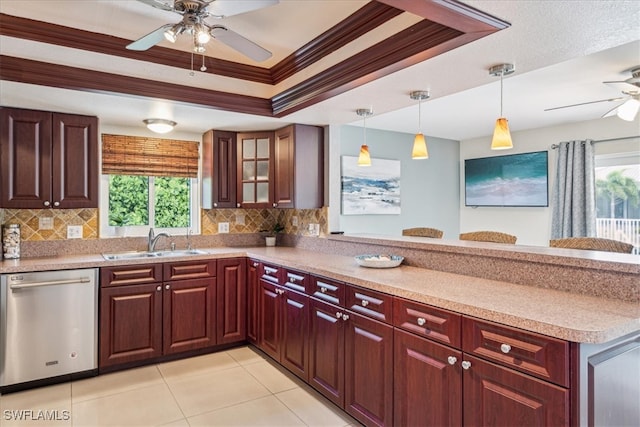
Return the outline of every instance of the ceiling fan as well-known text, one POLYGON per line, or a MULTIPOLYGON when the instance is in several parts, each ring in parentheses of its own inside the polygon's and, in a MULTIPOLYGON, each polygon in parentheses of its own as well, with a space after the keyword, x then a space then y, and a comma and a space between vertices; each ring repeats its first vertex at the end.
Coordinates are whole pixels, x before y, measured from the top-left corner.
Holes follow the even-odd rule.
POLYGON ((616 83, 625 83, 634 86, 639 89, 627 90, 623 90, 622 94, 626 96, 586 102, 562 106, 545 109, 544 111, 548 111, 585 105, 603 102, 615 102, 624 101, 603 114, 602 117, 608 117, 616 113, 619 118, 628 121, 633 121, 640 109, 640 66, 630 69, 632 77, 624 80, 614 81, 608 81, 602 82, 607 84, 616 83))
POLYGON ((278 3, 278 0, 248 0, 244 1, 228 0, 137 0, 143 3, 156 8, 177 13, 182 15, 182 20, 177 23, 169 23, 164 25, 126 46, 128 50, 144 51, 166 39, 173 43, 180 34, 190 34, 193 39, 193 52, 203 54, 206 50, 205 46, 211 38, 214 38, 253 60, 260 62, 270 58, 272 54, 261 46, 222 25, 216 25, 206 22, 206 18, 222 18, 248 12, 266 7, 278 3))

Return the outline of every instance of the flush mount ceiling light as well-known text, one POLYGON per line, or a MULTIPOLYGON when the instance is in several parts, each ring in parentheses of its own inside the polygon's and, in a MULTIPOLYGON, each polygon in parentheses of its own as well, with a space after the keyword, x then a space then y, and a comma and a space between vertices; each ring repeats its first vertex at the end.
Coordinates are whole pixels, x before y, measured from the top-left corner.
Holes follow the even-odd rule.
POLYGON ((366 143, 366 117, 372 116, 373 112, 372 107, 367 109, 357 109, 356 112, 359 116, 363 117, 363 143, 361 146, 358 161, 358 166, 371 166, 371 160, 369 151, 368 146, 366 143))
POLYGON ((146 125, 148 129, 154 132, 163 134, 172 131, 174 127, 177 123, 173 121, 165 119, 144 119, 143 121, 146 125))
POLYGON ((497 120, 494 130, 491 146, 491 150, 500 150, 513 148, 513 145, 508 125, 508 120, 503 115, 503 76, 511 74, 516 70, 513 64, 500 64, 490 68, 488 73, 492 76, 500 76, 500 116, 497 120))
POLYGON ((422 132, 421 123, 421 104, 422 100, 427 100, 430 96, 429 91, 414 91, 409 94, 411 99, 419 101, 419 119, 418 132, 415 136, 414 141, 412 152, 412 159, 427 159, 429 157, 425 138, 422 132))

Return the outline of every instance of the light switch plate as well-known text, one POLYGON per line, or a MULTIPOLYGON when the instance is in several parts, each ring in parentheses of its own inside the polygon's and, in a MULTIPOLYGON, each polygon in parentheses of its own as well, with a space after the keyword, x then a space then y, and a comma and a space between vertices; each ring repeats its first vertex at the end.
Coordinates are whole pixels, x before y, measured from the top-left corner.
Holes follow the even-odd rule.
POLYGON ((81 239, 82 237, 83 232, 83 228, 81 225, 73 226, 75 225, 71 225, 67 226, 67 239, 81 239))
POLYGON ((218 223, 218 233, 229 233, 229 223, 227 222, 222 222, 218 223))
POLYGON ((293 227, 298 227, 299 223, 298 218, 297 216, 292 216, 291 221, 293 227))
POLYGON ((38 219, 39 223, 38 226, 40 230, 52 230, 53 228, 53 218, 51 217, 41 217, 38 219))
POLYGON ((317 223, 310 223, 308 226, 308 231, 311 236, 318 236, 319 234, 319 224, 317 223))

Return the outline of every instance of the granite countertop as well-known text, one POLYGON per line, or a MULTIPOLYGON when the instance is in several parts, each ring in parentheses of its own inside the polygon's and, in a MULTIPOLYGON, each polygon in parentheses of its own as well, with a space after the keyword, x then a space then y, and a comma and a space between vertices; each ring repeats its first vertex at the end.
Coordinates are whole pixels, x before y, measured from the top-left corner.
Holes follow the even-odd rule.
POLYGON ((0 262, 0 273, 39 271, 124 265, 244 256, 254 257, 264 261, 351 283, 360 286, 425 303, 441 308, 574 342, 587 343, 602 343, 640 330, 640 304, 548 289, 514 284, 402 265, 396 268, 384 269, 372 269, 358 266, 353 257, 327 254, 287 247, 217 248, 203 248, 209 254, 132 260, 106 261, 100 254, 6 260, 0 262))

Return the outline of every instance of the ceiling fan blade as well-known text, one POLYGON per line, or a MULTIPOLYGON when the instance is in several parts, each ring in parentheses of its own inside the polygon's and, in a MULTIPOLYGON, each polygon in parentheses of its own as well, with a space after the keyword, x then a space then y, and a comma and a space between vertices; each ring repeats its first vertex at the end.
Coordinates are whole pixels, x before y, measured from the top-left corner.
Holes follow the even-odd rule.
POLYGON ((617 111, 620 105, 616 105, 616 106, 604 113, 601 117, 602 118, 608 117, 613 115, 618 112, 617 111))
POLYGON ((156 8, 168 11, 175 11, 173 5, 173 0, 137 0, 140 2, 156 8))
POLYGON ((607 84, 611 84, 624 83, 629 84, 633 86, 640 87, 640 77, 633 77, 628 79, 620 81, 604 81, 603 83, 607 84))
POLYGON ((126 46, 127 50, 143 51, 148 49, 164 40, 164 32, 168 29, 174 26, 176 24, 167 24, 162 26, 150 33, 133 42, 126 46))
POLYGON ((270 58, 272 53, 237 33, 222 26, 211 26, 210 31, 211 35, 216 39, 253 60, 260 62, 270 58))
POLYGON ((568 105, 550 108, 543 110, 545 111, 549 111, 573 107, 584 105, 593 104, 603 102, 610 102, 619 101, 625 99, 624 97, 619 97, 617 98, 605 99, 601 100, 586 102, 568 105))
MULTIPOLYGON (((206 9, 211 17, 221 18, 236 15, 252 11, 273 5, 279 3, 279 0, 245 0, 241 1, 235 0, 213 0, 206 9)), ((145 0, 149 2, 154 0, 145 0)))

